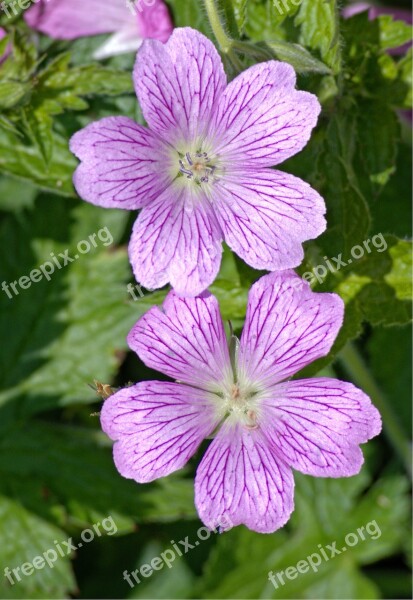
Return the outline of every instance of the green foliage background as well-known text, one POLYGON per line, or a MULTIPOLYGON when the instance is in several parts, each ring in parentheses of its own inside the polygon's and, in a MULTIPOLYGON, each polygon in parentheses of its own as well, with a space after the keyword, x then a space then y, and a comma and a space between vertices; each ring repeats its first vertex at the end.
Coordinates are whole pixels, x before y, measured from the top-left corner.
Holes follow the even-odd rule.
MULTIPOLYGON (((324 108, 319 125, 306 149, 281 167, 305 179, 322 192, 328 207, 328 231, 317 240, 307 244, 301 274, 324 262, 323 257, 350 256, 351 248, 380 233, 386 236, 387 250, 368 254, 314 286, 314 290, 339 292, 347 304, 345 325, 330 356, 305 371, 350 379, 369 393, 384 416, 384 433, 364 448, 366 463, 359 477, 337 480, 296 476, 296 509, 288 526, 272 535, 259 535, 241 527, 207 541, 131 590, 123 578, 124 569, 131 571, 171 546, 170 540, 195 539, 199 523, 193 503, 193 476, 204 447, 180 473, 146 486, 121 479, 112 463, 110 441, 100 432, 98 416, 101 401, 87 385, 95 380, 119 386, 144 379, 160 378, 127 352, 125 337, 132 325, 152 304, 161 304, 167 289, 133 301, 125 288, 132 278, 125 247, 135 215, 96 208, 77 199, 71 180, 76 161, 67 148, 70 136, 87 123, 107 115, 127 115, 143 123, 133 90, 130 73, 135 57, 128 55, 97 63, 90 58, 101 37, 67 43, 33 36, 21 18, 0 20, 9 35, 0 44, 0 56, 10 43, 13 53, 0 64, 0 281, 13 282, 67 248, 73 256, 78 243, 107 225, 115 240, 109 248, 101 244, 72 264, 10 299, 0 291, 1 372, 0 393, 0 598, 242 598, 411 598, 409 500, 411 393, 411 251, 410 126, 399 113, 411 107, 411 52, 397 57, 387 52, 411 39, 411 28, 386 16, 369 22, 365 13, 344 21, 336 0, 305 0, 281 14, 272 0, 220 0, 216 3, 227 42, 221 49, 229 77, 256 62, 275 58, 292 63, 299 76, 299 87, 317 94, 324 108), (319 573, 304 574, 277 591, 268 580, 268 572, 284 569, 374 519, 383 533, 378 540, 368 539, 320 567, 319 573), (110 515, 117 522, 117 535, 98 538, 77 552, 11 586, 2 569, 17 567, 71 536, 78 544, 82 530, 110 515)), ((220 299, 223 316, 242 328, 248 289, 258 275, 226 250, 221 273, 211 289, 220 299)), ((201 0, 169 0, 175 26, 193 26, 216 41, 201 0)))

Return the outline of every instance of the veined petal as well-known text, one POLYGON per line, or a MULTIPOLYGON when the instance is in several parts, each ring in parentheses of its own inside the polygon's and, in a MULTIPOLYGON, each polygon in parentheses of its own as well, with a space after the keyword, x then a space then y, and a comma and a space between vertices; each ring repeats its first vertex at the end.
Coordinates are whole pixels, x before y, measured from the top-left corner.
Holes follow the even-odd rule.
POLYGON ((167 475, 183 467, 196 451, 200 443, 213 431, 217 424, 212 403, 207 392, 175 383, 155 381, 147 381, 121 390, 106 400, 102 408, 101 417, 102 429, 116 442, 114 446, 114 459, 116 467, 123 476, 144 484, 167 475))
POLYGON ((289 64, 275 61, 271 61, 253 66, 243 72, 229 84, 223 95, 214 118, 213 127, 215 134, 215 149, 234 165, 238 164, 241 171, 247 167, 269 167, 280 163, 297 153, 306 145, 317 122, 321 107, 315 95, 295 89, 296 77, 294 70, 289 64))
POLYGON ((84 199, 94 204, 108 208, 138 209, 142 207, 163 192, 170 182, 171 178, 164 166, 167 161, 165 145, 146 128, 125 117, 108 117, 92 123, 75 134, 70 140, 70 150, 82 161, 74 175, 74 184, 79 195, 84 199))
POLYGON ((197 139, 201 139, 209 130, 209 122, 213 109, 224 91, 226 84, 226 77, 219 54, 210 40, 195 30, 188 28, 180 28, 175 30, 166 45, 154 40, 146 40, 139 51, 134 72, 135 87, 146 120, 151 129, 162 135, 176 145, 193 144, 197 139))
POLYGON ((71 40, 80 37, 90 36, 118 31, 124 27, 130 25, 134 26, 138 37, 138 23, 136 17, 128 7, 126 1, 118 0, 87 0, 86 4, 84 0, 42 0, 34 4, 23 14, 28 25, 32 28, 56 39, 64 39, 71 40))
POLYGON ((358 473, 363 463, 363 456, 359 446, 381 432, 381 420, 380 415, 366 394, 350 383, 328 378, 315 378, 306 380, 290 381, 272 387, 268 392, 262 408, 264 415, 261 425, 263 432, 279 455, 292 467, 306 474, 325 477, 334 477, 351 476, 358 473))
POLYGON ((293 494, 294 484, 291 469, 273 453, 266 439, 259 430, 251 431, 237 424, 233 424, 226 421, 209 447, 198 468, 195 481, 195 503, 200 517, 207 527, 214 529, 224 521, 234 526, 242 524, 255 531, 262 533, 271 533, 283 526, 288 520, 294 508, 293 494))
POLYGON ((264 169, 253 173, 247 172, 240 174, 227 174, 215 184, 214 203, 220 216, 220 223, 226 243, 246 262, 256 269, 271 270, 282 270, 298 266, 302 261, 304 254, 302 245, 304 241, 318 237, 326 229, 325 212, 325 203, 318 193, 302 180, 280 171, 264 169))
POLYGON ((164 302, 163 310, 154 306, 138 321, 129 334, 128 343, 146 365, 184 383, 212 391, 221 391, 223 381, 230 377, 231 369, 228 345, 218 303, 213 295, 205 293, 195 298, 182 298, 174 292, 170 292, 164 302))
POLYGON ((222 233, 208 199, 201 189, 193 185, 186 185, 180 178, 161 195, 142 210, 135 224, 129 247, 129 255, 136 279, 146 288, 153 289, 161 287, 169 282, 179 294, 189 296, 195 296, 205 290, 215 279, 219 271, 222 253, 222 233))
POLYGON ((338 295, 312 292, 308 283, 291 271, 285 271, 264 276, 252 286, 249 295, 246 319, 240 342, 238 369, 242 377, 259 383, 263 389, 290 377, 315 360, 328 354, 342 325, 344 313, 344 303, 338 295))

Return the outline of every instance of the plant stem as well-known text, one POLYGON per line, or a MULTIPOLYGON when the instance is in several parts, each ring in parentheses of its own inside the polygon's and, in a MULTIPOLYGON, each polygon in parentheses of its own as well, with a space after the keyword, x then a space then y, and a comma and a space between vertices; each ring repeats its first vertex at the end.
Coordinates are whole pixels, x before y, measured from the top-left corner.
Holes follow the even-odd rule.
POLYGON ((389 405, 385 396, 380 389, 375 380, 372 376, 364 360, 354 345, 350 342, 339 355, 339 359, 355 383, 367 393, 371 398, 373 403, 381 414, 383 421, 384 432, 405 466, 411 479, 412 473, 411 448, 409 440, 392 409, 389 405))
POLYGON ((233 41, 227 34, 219 14, 219 12, 216 4, 216 0, 204 0, 205 7, 211 28, 220 47, 222 52, 226 54, 237 71, 242 71, 242 65, 233 51, 233 41))

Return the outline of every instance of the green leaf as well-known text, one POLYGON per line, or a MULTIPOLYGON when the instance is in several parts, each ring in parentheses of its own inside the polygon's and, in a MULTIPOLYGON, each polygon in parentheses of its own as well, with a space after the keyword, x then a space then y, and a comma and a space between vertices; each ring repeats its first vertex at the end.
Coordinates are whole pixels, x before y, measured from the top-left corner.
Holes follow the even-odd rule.
POLYGON ((313 73, 316 74, 328 74, 332 71, 326 65, 314 57, 304 48, 298 44, 294 44, 281 41, 275 41, 258 42, 254 43, 253 42, 235 42, 233 46, 236 51, 247 56, 263 61, 274 59, 274 58, 288 63, 292 65, 298 74, 304 74, 313 73))
POLYGON ((413 31, 412 26, 403 21, 395 20, 389 15, 380 15, 378 19, 380 31, 380 44, 382 49, 386 50, 399 47, 411 41, 413 31))
MULTIPOLYGON (((27 508, 64 528, 78 531, 111 516, 115 522, 118 535, 134 531, 136 522, 169 522, 178 518, 193 519, 196 515, 193 499, 193 481, 179 474, 148 485, 141 485, 121 477, 114 467, 110 442, 105 435, 94 430, 33 422, 16 427, 0 440, 0 490, 18 501, 27 508), (8 458, 13 455, 13 462, 8 458)), ((98 424, 98 417, 90 417, 90 421, 98 424)))
POLYGON ((366 171, 369 175, 370 181, 380 187, 386 184, 395 170, 397 151, 397 145, 400 139, 400 128, 399 121, 394 111, 384 103, 368 101, 360 101, 358 105, 358 120, 359 150, 361 159, 364 163, 366 171))
POLYGON ((0 528, 2 532, 2 542, 0 548, 0 562, 3 568, 18 569, 16 573, 10 573, 11 582, 3 573, 0 582, 0 597, 9 599, 26 597, 35 599, 50 598, 62 598, 75 591, 75 583, 70 563, 69 556, 61 556, 57 554, 55 541, 61 542, 67 539, 67 534, 62 530, 52 525, 25 509, 20 503, 0 495, 0 528), (37 560, 36 564, 43 564, 43 568, 30 567, 24 563, 32 563, 35 558, 39 556, 43 558, 43 563, 37 560), (51 567, 45 563, 43 555, 47 550, 52 550, 49 554, 51 567), (24 570, 32 574, 24 575, 20 569, 24 565, 24 570), (57 556, 57 560, 52 562, 53 551, 57 556))
POLYGON ((106 211, 84 204, 77 207, 73 202, 49 196, 39 198, 33 211, 20 214, 18 220, 11 216, 3 221, 1 228, 5 259, 2 263, 1 281, 8 283, 8 292, 3 288, 0 299, 3 310, 0 325, 2 335, 7 336, 10 320, 16 321, 13 338, 4 349, 0 402, 24 397, 20 405, 22 412, 37 412, 53 406, 93 401, 93 396, 86 384, 96 379, 105 382, 110 380, 119 363, 120 352, 126 349, 126 335, 137 318, 128 302, 126 283, 131 275, 126 249, 109 247, 126 223, 127 213, 122 211, 106 211), (30 273, 47 263, 45 274, 33 275, 37 282, 30 280, 30 273), (66 252, 72 261, 65 266, 66 259, 58 256, 66 252), (19 285, 20 277, 27 277, 23 280, 26 290, 19 285), (15 282, 16 295, 10 285, 15 282), (47 222, 43 216, 44 212, 49 215, 47 222))
POLYGON ((413 266, 412 255, 412 243, 408 241, 399 240, 395 245, 391 247, 389 251, 393 264, 392 269, 384 278, 387 283, 395 290, 396 297, 401 300, 412 300, 412 270, 413 266))
POLYGON ((75 196, 72 181, 73 172, 77 165, 76 159, 69 150, 67 140, 58 134, 52 133, 50 142, 54 148, 48 164, 45 163, 39 144, 30 144, 23 138, 10 131, 0 128, 0 172, 32 182, 43 189, 68 196, 75 196))
POLYGON ((379 387, 391 401, 391 406, 407 436, 411 436, 412 408, 411 398, 412 384, 412 372, 411 367, 412 361, 411 326, 393 328, 383 327, 375 328, 368 340, 367 347, 370 369, 379 387))
POLYGON ((200 31, 210 37, 211 32, 204 8, 203 3, 198 0, 169 0, 168 3, 172 10, 175 27, 182 27, 189 26, 200 31))
POLYGON ((233 8, 235 17, 240 35, 244 34, 247 16, 247 6, 250 0, 232 0, 233 8))
POLYGON ((335 0, 302 0, 299 12, 295 20, 296 25, 301 25, 301 36, 300 41, 303 45, 320 52, 322 60, 336 73, 340 70, 340 55, 339 32, 338 10, 335 0))

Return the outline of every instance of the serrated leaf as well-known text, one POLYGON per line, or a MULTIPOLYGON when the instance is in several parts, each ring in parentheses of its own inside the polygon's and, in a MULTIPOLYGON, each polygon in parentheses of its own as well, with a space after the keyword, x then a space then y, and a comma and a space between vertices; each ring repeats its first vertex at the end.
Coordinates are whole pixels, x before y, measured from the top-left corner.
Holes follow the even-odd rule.
POLYGON ((32 182, 43 189, 68 196, 75 196, 72 180, 73 172, 77 164, 75 159, 68 147, 67 140, 56 133, 52 133, 53 152, 50 158, 49 164, 46 164, 38 146, 28 142, 11 131, 0 127, 0 172, 32 182))
MULTIPOLYGON (((140 485, 122 478, 114 467, 110 441, 101 433, 95 430, 31 422, 26 425, 16 427, 0 439, 0 490, 4 493, 13 496, 28 508, 37 512, 44 518, 55 522, 63 528, 85 528, 109 516, 113 517, 119 535, 134 531, 136 522, 167 522, 180 518, 194 518, 195 512, 193 501, 193 481, 179 474, 148 485, 140 485), (8 458, 13 455, 13 464, 8 458)), ((90 421, 99 425, 98 417, 90 417, 90 421)))
POLYGON ((338 8, 335 0, 302 0, 298 14, 295 19, 295 24, 301 26, 301 32, 300 41, 303 45, 320 52, 322 60, 336 73, 340 70, 340 52, 339 37, 338 8))
POLYGON ((399 47, 412 40, 412 33, 413 31, 412 26, 403 21, 395 20, 389 15, 380 15, 378 19, 380 31, 380 44, 382 49, 386 50, 399 47))
POLYGON ((3 309, 0 327, 6 337, 10 320, 17 320, 13 338, 4 349, 0 404, 12 399, 25 397, 20 409, 32 413, 52 406, 93 401, 93 396, 85 385, 95 379, 108 381, 119 363, 120 355, 116 353, 126 349, 126 336, 137 317, 129 305, 126 287, 130 272, 126 250, 110 248, 112 223, 125 222, 126 213, 117 211, 104 211, 84 205, 71 212, 72 202, 53 197, 40 198, 33 211, 19 215, 19 220, 11 216, 2 222, 2 241, 8 258, 3 261, 1 280, 9 283, 16 282, 17 296, 10 287, 1 291, 0 302, 3 309), (31 281, 29 274, 46 262, 48 271, 55 271, 48 276, 41 275, 38 282, 31 281), (18 281, 21 276, 27 277, 26 290, 19 286, 18 281), (78 224, 86 214, 90 220, 83 223, 81 233, 78 224), (66 253, 71 261, 65 266, 66 259, 58 255, 66 253), (90 249, 86 254, 81 251, 86 243, 90 249), (94 234, 95 248, 88 237, 94 234), (47 212, 49 220, 44 221, 43 210, 47 212), (48 223, 53 222, 53 230, 48 223))
POLYGON ((294 44, 280 41, 274 42, 268 41, 267 45, 273 52, 277 59, 287 62, 293 66, 297 73, 304 73, 327 74, 331 73, 330 68, 325 64, 313 56, 304 48, 298 44, 294 44))
MULTIPOLYGON (((32 563, 34 558, 38 556, 43 557, 43 553, 50 549, 57 550, 53 542, 67 540, 67 534, 62 530, 54 526, 28 511, 19 503, 0 495, 0 529, 2 533, 2 539, 0 547, 0 562, 3 568, 18 569, 16 574, 12 572, 10 576, 12 581, 3 574, 0 580, 0 597, 9 599, 26 597, 35 599, 67 597, 68 593, 75 591, 75 583, 70 563, 69 556, 58 556, 56 562, 50 567, 43 562, 43 567, 39 569, 33 568, 31 575, 24 575, 20 569, 24 563, 32 563)), ((25 568, 30 571, 29 567, 25 568)))

